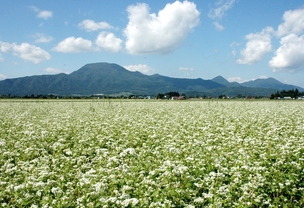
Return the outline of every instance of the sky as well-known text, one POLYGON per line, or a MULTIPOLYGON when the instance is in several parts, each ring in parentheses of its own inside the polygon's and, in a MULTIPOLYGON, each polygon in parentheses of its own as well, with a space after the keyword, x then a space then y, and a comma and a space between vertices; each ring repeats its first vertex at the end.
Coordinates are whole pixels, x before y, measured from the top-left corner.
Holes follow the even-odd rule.
POLYGON ((139 71, 146 75, 158 74, 171 77, 211 79, 219 75, 230 81, 244 82, 260 78, 272 77, 284 83, 296 85, 304 88, 304 1, 278 0, 197 0, 193 1, 117 0, 94 0, 86 1, 78 0, 68 1, 54 0, 50 1, 30 0, 19 1, 15 0, 6 1, 0 0, 0 80, 27 76, 47 74, 70 73, 89 63, 105 62, 118 64, 131 71, 139 71))

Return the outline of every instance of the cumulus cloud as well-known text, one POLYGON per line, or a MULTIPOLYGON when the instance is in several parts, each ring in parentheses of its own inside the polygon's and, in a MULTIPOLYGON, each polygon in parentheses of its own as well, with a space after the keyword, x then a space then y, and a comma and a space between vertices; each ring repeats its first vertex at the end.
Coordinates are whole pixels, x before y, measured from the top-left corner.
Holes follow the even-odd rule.
POLYGON ((184 67, 179 67, 179 69, 177 70, 184 71, 193 71, 193 69, 192 68, 184 67))
POLYGON ((51 74, 66 73, 65 71, 58 69, 50 67, 43 69, 43 71, 51 74))
POLYGON ((53 39, 53 37, 44 35, 45 34, 40 33, 36 33, 34 36, 36 44, 37 43, 47 43, 52 41, 53 39))
POLYGON ((272 48, 271 41, 271 34, 273 31, 273 29, 269 27, 260 32, 261 33, 253 33, 246 35, 247 42, 246 45, 245 49, 242 50, 241 53, 242 58, 238 59, 237 62, 239 64, 252 64, 257 62, 261 60, 266 53, 270 52, 272 48))
POLYGON ((44 50, 34 45, 30 45, 29 43, 23 43, 19 45, 15 43, 11 43, 3 42, 0 41, 0 51, 10 53, 14 55, 15 56, 22 58, 23 60, 32 62, 36 64, 37 64, 43 61, 48 60, 51 58, 50 54, 44 50))
POLYGON ((304 28, 304 8, 301 9, 291 10, 285 12, 283 16, 283 22, 278 26, 278 30, 276 32, 276 36, 281 37, 280 42, 280 46, 275 52, 275 54, 269 62, 269 66, 273 69, 274 72, 284 71, 291 72, 295 72, 304 70, 304 34, 303 36, 304 28))
POLYGON ((101 32, 98 36, 95 42, 97 46, 107 51, 112 52, 117 52, 121 50, 121 46, 122 40, 116 37, 115 36, 113 33, 101 32))
POLYGON ((154 73, 155 71, 155 70, 147 65, 143 64, 140 64, 136 65, 131 65, 125 66, 123 67, 130 71, 138 71, 144 74, 148 74, 149 75, 154 73))
POLYGON ((280 42, 281 46, 276 50, 275 55, 269 62, 269 66, 273 69, 274 72, 283 71, 295 72, 297 71, 304 70, 304 35, 300 36, 300 37, 294 34, 289 34, 288 36, 282 37, 280 42))
POLYGON ((177 48, 190 31, 199 24, 199 18, 200 14, 194 3, 187 1, 181 2, 177 1, 171 4, 168 4, 161 10, 157 14, 153 13, 149 13, 149 8, 147 4, 140 4, 129 6, 127 9, 129 22, 124 31, 126 38, 126 45, 125 45, 127 52, 131 54, 154 53, 167 53, 177 48))
POLYGON ((84 20, 77 25, 80 27, 80 28, 85 30, 89 32, 96 31, 104 29, 111 29, 112 27, 111 25, 106 22, 96 22, 92 20, 88 19, 86 19, 84 20))
POLYGON ((276 37, 280 37, 280 47, 276 50, 274 55, 269 62, 269 66, 273 69, 274 72, 282 71, 293 72, 304 70, 304 39, 303 35, 304 29, 304 9, 289 10, 285 12, 283 16, 283 21, 278 27, 277 31, 274 31, 271 27, 267 27, 260 33, 250 34, 246 36, 247 41, 246 48, 241 51, 242 58, 237 60, 237 63, 242 64, 251 64, 256 62, 260 60, 263 56, 267 52, 271 51, 271 38, 276 37))
POLYGON ((76 38, 72 36, 73 37, 69 37, 60 42, 58 45, 53 48, 54 51, 66 53, 78 53, 91 51, 95 50, 93 45, 91 41, 80 37, 76 38))
POLYGON ((278 26, 278 28, 277 35, 281 37, 282 36, 287 35, 293 33, 298 35, 304 32, 304 8, 301 9, 293 10, 286 11, 283 16, 283 23, 278 26))
POLYGON ((231 9, 232 8, 234 4, 238 2, 238 0, 220 0, 215 3, 215 7, 211 9, 210 10, 208 16, 213 19, 221 19, 227 11, 231 9))
POLYGON ((41 10, 37 7, 35 6, 31 6, 31 9, 35 11, 37 14, 37 16, 38 18, 47 19, 51 18, 53 16, 53 12, 48 10, 41 10))

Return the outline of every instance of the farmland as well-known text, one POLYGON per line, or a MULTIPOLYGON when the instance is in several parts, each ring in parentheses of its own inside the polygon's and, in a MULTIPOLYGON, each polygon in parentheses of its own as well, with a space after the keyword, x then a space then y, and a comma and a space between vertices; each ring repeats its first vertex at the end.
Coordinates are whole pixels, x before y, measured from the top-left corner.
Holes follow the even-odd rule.
POLYGON ((0 207, 255 207, 304 207, 304 101, 224 101, 218 100, 196 101, 108 101, 97 100, 77 101, 43 101, 1 100, 0 108, 0 207))

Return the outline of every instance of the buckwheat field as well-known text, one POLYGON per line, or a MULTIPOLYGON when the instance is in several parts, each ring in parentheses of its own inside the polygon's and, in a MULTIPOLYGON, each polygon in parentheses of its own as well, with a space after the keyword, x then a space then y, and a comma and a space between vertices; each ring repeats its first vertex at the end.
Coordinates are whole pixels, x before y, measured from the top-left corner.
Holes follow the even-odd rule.
POLYGON ((53 100, 35 100, 31 101, 13 100, 1 100, 0 108, 0 207, 7 207, 304 207, 304 101, 228 101, 216 100, 194 101, 151 101, 87 100, 83 101, 53 100))

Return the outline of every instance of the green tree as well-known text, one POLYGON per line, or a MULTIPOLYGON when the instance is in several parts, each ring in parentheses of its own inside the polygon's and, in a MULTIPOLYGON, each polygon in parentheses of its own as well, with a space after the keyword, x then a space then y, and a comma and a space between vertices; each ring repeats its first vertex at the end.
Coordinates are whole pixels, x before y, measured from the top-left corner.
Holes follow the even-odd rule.
POLYGON ((158 93, 157 97, 155 98, 159 99, 163 99, 165 95, 166 94, 158 93))

